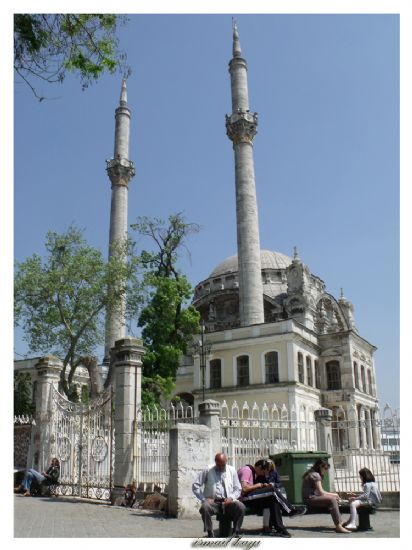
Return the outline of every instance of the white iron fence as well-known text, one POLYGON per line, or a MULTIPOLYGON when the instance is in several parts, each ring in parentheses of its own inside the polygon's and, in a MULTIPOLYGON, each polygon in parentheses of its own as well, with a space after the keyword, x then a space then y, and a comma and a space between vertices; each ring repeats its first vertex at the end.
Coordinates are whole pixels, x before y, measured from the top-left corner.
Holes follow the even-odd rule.
POLYGON ((360 491, 359 469, 366 467, 372 472, 381 491, 400 491, 400 423, 398 415, 387 404, 382 415, 377 410, 375 415, 366 419, 354 420, 333 420, 332 425, 332 439, 330 452, 333 456, 335 472, 335 486, 338 491, 360 491))
POLYGON ((269 407, 265 402, 261 408, 256 403, 250 408, 246 400, 241 409, 235 400, 230 409, 224 400, 220 419, 221 429, 222 450, 228 457, 228 461, 237 469, 246 464, 252 464, 260 458, 287 451, 316 451, 316 423, 314 419, 308 420, 298 420, 294 406, 289 411, 284 404, 280 406, 273 404, 269 407))
POLYGON ((168 409, 155 407, 138 410, 134 433, 134 458, 133 477, 137 482, 138 490, 145 492, 155 491, 167 492, 169 477, 169 431, 177 423, 193 423, 197 421, 193 414, 192 406, 184 407, 181 402, 175 406, 171 403, 168 409))

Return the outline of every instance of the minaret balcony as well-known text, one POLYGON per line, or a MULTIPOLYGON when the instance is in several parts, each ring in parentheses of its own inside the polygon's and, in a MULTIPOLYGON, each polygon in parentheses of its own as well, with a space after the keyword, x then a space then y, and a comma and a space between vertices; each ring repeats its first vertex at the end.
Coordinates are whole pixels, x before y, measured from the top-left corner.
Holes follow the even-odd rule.
POLYGON ((258 117, 257 113, 239 109, 230 115, 226 115, 226 128, 228 137, 236 144, 241 142, 252 143, 257 131, 258 117))
POLYGON ((106 168, 108 175, 110 179, 113 184, 123 185, 127 185, 131 178, 133 178, 135 174, 134 162, 128 159, 124 158, 115 158, 106 160, 106 168))

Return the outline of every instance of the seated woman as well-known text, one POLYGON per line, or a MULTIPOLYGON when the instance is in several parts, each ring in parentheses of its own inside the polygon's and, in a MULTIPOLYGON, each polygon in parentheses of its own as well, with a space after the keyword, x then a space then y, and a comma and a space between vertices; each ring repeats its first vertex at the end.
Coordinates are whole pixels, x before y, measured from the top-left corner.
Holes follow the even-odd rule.
POLYGON ((331 514, 335 527, 335 531, 339 533, 349 533, 352 532, 342 526, 342 520, 338 504, 340 498, 338 494, 325 491, 322 486, 322 480, 330 466, 325 459, 318 459, 309 470, 307 470, 303 476, 302 485, 302 495, 304 503, 308 506, 314 508, 327 508, 331 514))
POLYGON ((27 497, 31 496, 31 487, 34 479, 39 485, 43 483, 50 485, 54 484, 57 482, 60 475, 60 464, 58 458, 53 458, 49 467, 45 472, 40 473, 34 469, 27 469, 24 474, 22 482, 13 492, 18 493, 24 490, 23 496, 27 497))

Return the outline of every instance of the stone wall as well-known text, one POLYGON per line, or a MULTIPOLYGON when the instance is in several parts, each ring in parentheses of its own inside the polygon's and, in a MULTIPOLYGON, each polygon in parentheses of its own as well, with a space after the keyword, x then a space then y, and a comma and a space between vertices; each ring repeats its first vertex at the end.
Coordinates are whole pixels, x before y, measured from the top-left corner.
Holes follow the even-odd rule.
POLYGON ((31 424, 26 425, 14 425, 14 469, 24 469, 28 467, 27 462, 30 444, 32 427, 31 424))

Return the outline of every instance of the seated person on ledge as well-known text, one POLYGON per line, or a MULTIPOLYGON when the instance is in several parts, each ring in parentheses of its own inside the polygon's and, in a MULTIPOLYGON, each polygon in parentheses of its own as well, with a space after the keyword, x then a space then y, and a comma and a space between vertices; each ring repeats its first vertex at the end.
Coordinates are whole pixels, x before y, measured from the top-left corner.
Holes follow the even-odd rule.
POLYGON ((44 483, 50 486, 51 485, 57 483, 58 479, 60 475, 60 466, 58 458, 53 458, 49 467, 45 472, 41 473, 34 469, 29 469, 25 470, 25 471, 22 483, 13 492, 18 493, 24 490, 23 496, 27 497, 31 496, 31 487, 34 480, 40 485, 40 484, 44 483))
POLYGON ((215 466, 200 472, 192 486, 192 490, 194 494, 202 503, 199 511, 202 517, 204 525, 204 530, 207 531, 208 537, 214 537, 212 519, 212 515, 223 513, 228 515, 234 522, 234 535, 239 536, 245 512, 245 508, 243 504, 237 500, 241 492, 241 488, 236 471, 233 467, 227 464, 227 456, 221 452, 215 455, 215 466))
POLYGON ((240 499, 247 507, 257 512, 269 508, 269 527, 271 532, 273 526, 275 530, 275 536, 287 537, 291 537, 290 533, 284 527, 282 518, 281 507, 279 501, 279 497, 275 494, 273 485, 270 483, 256 481, 260 477, 266 479, 268 473, 269 467, 268 461, 262 459, 257 461, 254 466, 246 465, 238 470, 238 474, 242 489, 242 493, 240 499))

